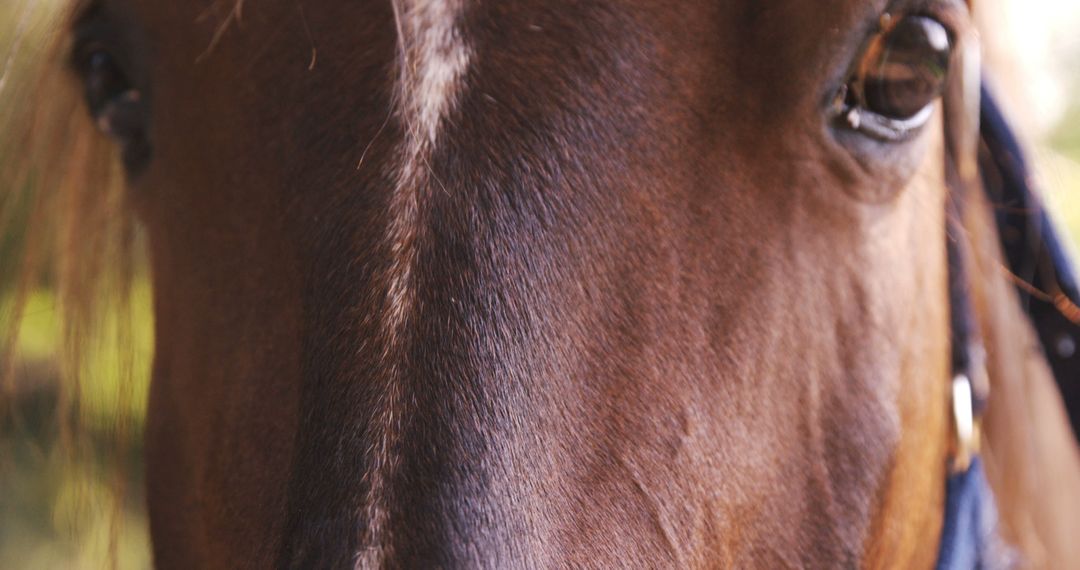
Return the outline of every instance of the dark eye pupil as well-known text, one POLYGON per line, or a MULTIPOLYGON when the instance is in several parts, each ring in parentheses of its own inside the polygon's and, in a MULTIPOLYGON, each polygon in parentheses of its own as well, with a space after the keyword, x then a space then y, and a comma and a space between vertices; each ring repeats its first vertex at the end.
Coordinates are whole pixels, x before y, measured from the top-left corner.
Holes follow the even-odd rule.
POLYGON ((103 50, 94 50, 87 54, 84 61, 85 93, 87 102, 92 114, 97 115, 106 103, 130 88, 128 82, 109 53, 103 50))
POLYGON ((90 70, 95 71, 101 71, 107 69, 112 63, 111 56, 106 52, 102 50, 99 50, 92 52, 88 58, 88 65, 90 70))
POLYGON ((878 39, 867 53, 862 66, 863 90, 866 108, 874 112, 893 119, 912 118, 941 94, 947 74, 950 56, 950 41, 948 32, 940 22, 924 16, 909 16, 900 21, 878 39))

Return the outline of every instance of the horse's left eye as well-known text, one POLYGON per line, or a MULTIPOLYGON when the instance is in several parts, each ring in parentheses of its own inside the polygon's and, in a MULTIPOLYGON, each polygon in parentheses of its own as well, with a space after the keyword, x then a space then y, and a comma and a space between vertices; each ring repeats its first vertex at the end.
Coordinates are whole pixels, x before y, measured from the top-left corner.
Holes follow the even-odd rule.
POLYGON ((864 102, 868 110, 889 118, 902 120, 913 117, 930 104, 941 94, 947 74, 950 55, 950 41, 948 32, 942 24, 930 18, 921 16, 905 17, 875 42, 863 62, 862 74, 864 102))
POLYGON ((950 33, 942 23, 927 16, 915 15, 884 23, 883 30, 875 36, 861 57, 839 97, 841 115, 849 127, 879 139, 890 141, 900 140, 926 123, 931 116, 934 102, 943 92, 952 55, 952 44, 950 33))

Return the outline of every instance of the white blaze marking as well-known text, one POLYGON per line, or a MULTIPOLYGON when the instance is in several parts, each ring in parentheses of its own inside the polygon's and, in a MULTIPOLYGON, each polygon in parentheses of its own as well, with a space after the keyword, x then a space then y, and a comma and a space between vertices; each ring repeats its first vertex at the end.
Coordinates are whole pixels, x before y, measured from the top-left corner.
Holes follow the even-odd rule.
POLYGON ((420 209, 422 200, 437 181, 428 167, 441 125, 456 103, 469 62, 469 51, 457 26, 465 0, 392 0, 398 39, 398 82, 396 86, 395 110, 404 126, 404 138, 398 155, 400 162, 389 207, 389 228, 390 266, 386 275, 387 292, 380 322, 386 345, 382 365, 386 375, 382 401, 378 403, 375 420, 374 463, 369 469, 369 493, 366 503, 366 532, 355 561, 356 568, 379 568, 386 555, 383 532, 386 521, 387 485, 399 467, 400 459, 394 450, 399 440, 406 396, 402 391, 399 363, 411 325, 410 319, 415 311, 415 270, 418 241, 425 231, 420 209))
POLYGON ((399 31, 404 37, 402 43, 405 69, 402 75, 401 94, 414 138, 413 143, 434 144, 440 121, 451 108, 469 62, 469 51, 459 35, 456 23, 462 8, 457 0, 402 0, 394 5, 399 17, 399 31))
POLYGON ((421 194, 434 181, 427 167, 442 121, 452 108, 458 94, 469 60, 469 52, 455 26, 462 7, 459 0, 394 0, 393 5, 398 32, 399 50, 399 79, 397 87, 398 112, 405 127, 400 167, 391 204, 390 238, 393 268, 390 273, 390 279, 387 329, 393 338, 402 324, 411 294, 409 290, 415 255, 415 240, 420 229, 419 210, 421 194))

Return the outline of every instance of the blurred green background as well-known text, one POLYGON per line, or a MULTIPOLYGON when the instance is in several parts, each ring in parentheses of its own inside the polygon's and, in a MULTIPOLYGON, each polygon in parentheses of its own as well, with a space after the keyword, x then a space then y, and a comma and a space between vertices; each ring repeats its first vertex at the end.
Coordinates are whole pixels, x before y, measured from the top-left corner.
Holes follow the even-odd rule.
MULTIPOLYGON (((136 279, 132 301, 134 315, 135 387, 129 398, 118 398, 116 337, 105 334, 87 360, 82 399, 83 434, 74 445, 80 452, 72 462, 69 448, 61 444, 58 418, 58 387, 57 352, 60 345, 55 292, 46 282, 30 296, 17 342, 14 387, 0 417, 0 569, 43 568, 104 568, 115 564, 123 568, 148 568, 150 560, 142 486, 142 427, 152 339, 150 291, 144 274, 136 279), (118 451, 112 427, 121 418, 132 425, 118 451), (117 469, 127 480, 120 497, 115 496, 117 469), (110 536, 119 541, 110 549, 110 536)), ((1050 112, 1031 117, 1030 137, 1036 140, 1034 155, 1049 202, 1076 242, 1080 244, 1080 65, 1080 48, 1069 33, 1080 23, 1079 11, 1058 0, 1027 1, 1027 10, 1041 13, 1012 39, 1031 43, 1039 33, 1038 65, 1020 58, 1021 74, 1036 71, 1044 82, 1048 76, 1055 90, 1050 112)), ((30 80, 23 59, 30 59, 40 41, 47 16, 64 3, 60 1, 9 0, 0 4, 0 90, 30 80), (16 43, 22 29, 22 57, 8 57, 16 43)), ((0 332, 10 322, 12 278, 17 268, 17 237, 0 235, 0 332)), ((0 192, 10 192, 9 181, 0 181, 0 192)), ((9 100, 1 91, 0 102, 9 100)))

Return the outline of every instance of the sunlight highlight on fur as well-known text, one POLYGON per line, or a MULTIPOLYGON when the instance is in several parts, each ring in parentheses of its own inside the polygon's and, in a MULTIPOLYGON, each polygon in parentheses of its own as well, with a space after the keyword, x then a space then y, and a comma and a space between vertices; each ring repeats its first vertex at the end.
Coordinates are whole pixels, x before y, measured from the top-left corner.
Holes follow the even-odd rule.
POLYGON ((356 567, 378 567, 386 554, 380 544, 382 531, 386 518, 386 486, 401 461, 392 452, 400 435, 404 398, 398 377, 400 373, 396 359, 405 348, 415 301, 415 266, 417 262, 417 245, 423 235, 422 195, 439 182, 428 166, 428 158, 436 146, 439 130, 460 95, 463 79, 469 63, 469 50, 457 25, 463 5, 456 0, 399 0, 392 3, 398 38, 399 76, 396 92, 397 112, 406 129, 395 189, 391 199, 388 235, 391 263, 384 277, 387 289, 380 325, 385 342, 383 355, 388 373, 376 424, 379 431, 374 465, 368 474, 367 531, 356 559, 356 567))

